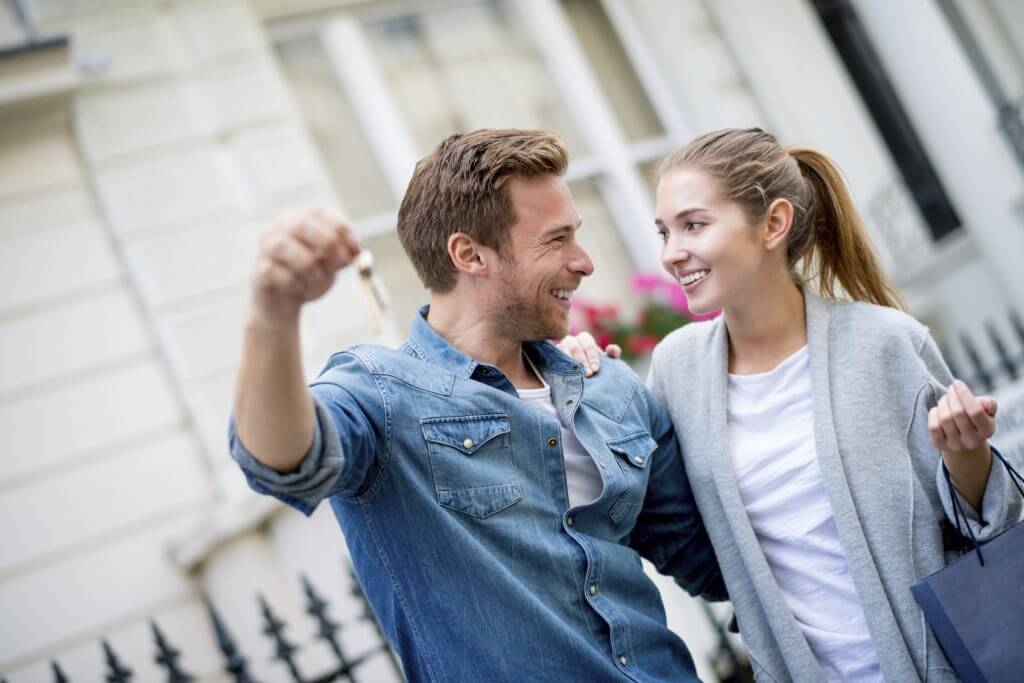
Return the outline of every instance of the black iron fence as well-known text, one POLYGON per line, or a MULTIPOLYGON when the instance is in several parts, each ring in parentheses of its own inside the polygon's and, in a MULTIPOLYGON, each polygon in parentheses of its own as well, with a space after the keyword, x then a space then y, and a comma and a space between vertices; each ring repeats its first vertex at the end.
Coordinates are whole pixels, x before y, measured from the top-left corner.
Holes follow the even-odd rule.
POLYGON ((1001 333, 994 321, 985 322, 981 331, 969 332, 965 330, 960 331, 955 340, 948 340, 942 351, 954 376, 964 380, 976 394, 988 393, 1024 378, 1024 322, 1016 311, 1012 310, 1006 315, 1010 334, 1001 333), (966 362, 964 368, 953 362, 948 346, 955 342, 963 352, 961 356, 966 362), (995 362, 984 360, 993 357, 995 362), (985 348, 992 353, 984 353, 985 348))
MULTIPOLYGON (((368 622, 375 628, 377 639, 368 649, 354 656, 341 645, 340 633, 345 626, 331 618, 328 611, 330 605, 315 589, 306 576, 301 577, 306 613, 314 620, 317 627, 315 638, 328 646, 334 659, 328 670, 317 672, 302 671, 297 661, 298 646, 289 641, 285 633, 287 625, 275 612, 268 600, 261 594, 256 596, 263 619, 263 632, 272 643, 274 650, 273 659, 286 669, 293 683, 328 683, 334 681, 360 682, 358 672, 366 662, 378 657, 389 657, 395 680, 402 680, 401 668, 369 606, 354 572, 350 569, 352 592, 363 608, 353 623, 368 622)), ((247 659, 235 642, 228 624, 207 595, 204 600, 218 648, 224 659, 224 669, 236 683, 259 683, 259 679, 249 673, 247 659)), ((187 683, 196 679, 180 661, 182 654, 171 643, 155 621, 150 621, 155 651, 154 660, 169 683, 187 683)), ((105 679, 106 683, 130 683, 136 679, 133 672, 105 638, 101 642, 106 666, 105 679)), ((51 661, 54 683, 68 683, 72 681, 57 661, 51 661)))

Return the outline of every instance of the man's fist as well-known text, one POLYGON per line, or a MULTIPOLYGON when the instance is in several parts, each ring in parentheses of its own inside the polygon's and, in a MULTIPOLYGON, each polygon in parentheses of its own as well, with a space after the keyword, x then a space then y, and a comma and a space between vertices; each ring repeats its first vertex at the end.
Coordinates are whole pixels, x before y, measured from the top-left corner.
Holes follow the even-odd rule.
POLYGON ((320 297, 330 289, 338 271, 350 264, 361 251, 361 246, 351 226, 331 211, 316 206, 290 212, 277 219, 261 238, 253 282, 253 303, 262 317, 271 320, 288 320, 294 318, 303 304, 320 297))
POLYGON ((928 424, 930 436, 935 447, 944 453, 958 453, 973 450, 983 445, 993 434, 995 430, 996 401, 989 397, 976 397, 962 380, 954 380, 947 392, 928 413, 928 424))

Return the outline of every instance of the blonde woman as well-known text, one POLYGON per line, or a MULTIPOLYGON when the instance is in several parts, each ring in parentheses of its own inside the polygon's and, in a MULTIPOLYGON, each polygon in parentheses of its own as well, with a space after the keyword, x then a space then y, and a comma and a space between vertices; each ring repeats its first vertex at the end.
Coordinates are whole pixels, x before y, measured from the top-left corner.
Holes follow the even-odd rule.
POLYGON ((688 325, 667 336, 654 351, 649 384, 672 415, 696 498, 725 577, 741 631, 760 679, 782 681, 956 681, 912 596, 909 586, 945 565, 941 520, 954 514, 940 463, 946 464, 980 541, 994 536, 1019 517, 1022 504, 1003 467, 993 460, 988 442, 994 431, 995 404, 952 378, 926 328, 906 314, 877 261, 836 165, 821 153, 805 147, 785 148, 761 129, 730 129, 704 134, 663 161, 658 179, 656 228, 663 241, 662 265, 685 288, 690 309, 699 314, 721 309, 718 319, 688 325))

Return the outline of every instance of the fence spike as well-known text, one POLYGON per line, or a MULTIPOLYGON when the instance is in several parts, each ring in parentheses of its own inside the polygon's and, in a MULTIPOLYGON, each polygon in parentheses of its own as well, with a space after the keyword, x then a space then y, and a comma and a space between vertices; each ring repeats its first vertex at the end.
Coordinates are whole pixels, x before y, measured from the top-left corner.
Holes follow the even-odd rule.
POLYGON ((986 370, 982 361, 979 353, 969 335, 965 332, 960 332, 960 339, 966 354, 972 365, 978 382, 981 385, 976 389, 972 386, 973 391, 989 392, 993 386, 992 378, 986 370))
POLYGON ((275 648, 274 659, 284 662, 296 683, 302 683, 303 679, 294 660, 294 653, 297 649, 295 645, 289 642, 284 635, 285 622, 278 618, 271 608, 264 595, 260 593, 257 598, 266 624, 263 631, 274 642, 275 648))
POLYGON ((1007 376, 1011 381, 1017 379, 1018 375, 1016 366, 1012 359, 1005 343, 992 321, 986 321, 984 327, 991 343, 996 352, 999 362, 1007 376))
POLYGON ((101 640, 105 656, 105 660, 108 668, 108 672, 106 678, 107 683, 128 683, 132 680, 133 672, 122 664, 107 639, 101 640))
POLYGON ((1023 322, 1015 309, 1010 309, 1008 317, 1011 327, 1016 335, 1021 351, 1020 359, 1023 364, 1024 362, 1024 322, 1023 322))
POLYGON ((350 663, 341 646, 337 633, 341 629, 341 625, 331 620, 326 611, 328 604, 315 590, 308 577, 303 574, 300 578, 307 601, 307 613, 315 618, 318 625, 317 637, 327 642, 343 667, 347 669, 350 663))
POLYGON ((181 669, 178 660, 181 655, 180 651, 170 644, 158 626, 155 620, 150 620, 150 624, 157 650, 154 660, 157 664, 167 670, 168 674, 167 683, 188 683, 196 679, 195 677, 181 669))
POLYGON ((59 664, 56 660, 50 660, 51 667, 54 677, 54 683, 69 683, 69 680, 61 668, 59 664))
POLYGON ((227 628, 209 597, 204 595, 203 599, 213 626, 218 645, 225 658, 226 665, 225 670, 234 677, 236 683, 257 683, 248 673, 246 660, 239 652, 227 628))

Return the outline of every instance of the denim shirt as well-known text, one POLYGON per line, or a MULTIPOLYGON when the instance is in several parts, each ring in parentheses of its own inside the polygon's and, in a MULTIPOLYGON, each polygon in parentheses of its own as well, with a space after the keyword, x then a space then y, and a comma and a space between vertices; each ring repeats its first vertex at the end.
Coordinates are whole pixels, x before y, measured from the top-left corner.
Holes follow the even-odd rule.
POLYGON ((548 681, 585 680, 696 681, 693 660, 681 639, 668 629, 658 590, 640 566, 643 555, 688 591, 714 600, 727 597, 717 562, 696 507, 669 417, 625 364, 605 358, 598 375, 584 379, 582 368, 548 342, 524 344, 524 350, 548 384, 562 424, 571 427, 598 467, 604 490, 594 502, 569 509, 559 422, 550 414, 519 399, 511 382, 495 367, 479 363, 455 348, 425 322, 426 307, 416 316, 410 337, 399 350, 361 345, 333 355, 312 387, 317 417, 313 445, 296 471, 282 475, 258 463, 230 430, 231 452, 253 487, 310 514, 321 499, 328 498, 339 522, 364 591, 411 681, 548 681))

